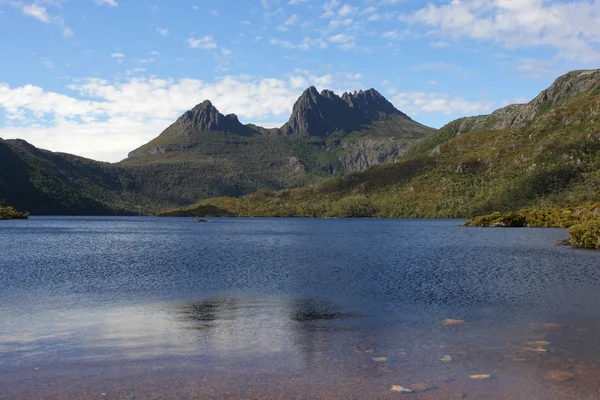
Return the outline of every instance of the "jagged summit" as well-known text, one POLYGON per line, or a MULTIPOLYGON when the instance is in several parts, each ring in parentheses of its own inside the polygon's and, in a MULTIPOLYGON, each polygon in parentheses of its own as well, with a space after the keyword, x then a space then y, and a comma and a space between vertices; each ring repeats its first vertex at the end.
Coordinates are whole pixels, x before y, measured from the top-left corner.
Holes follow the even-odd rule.
POLYGON ((133 158, 147 154, 158 155, 191 148, 205 140, 207 132, 218 132, 243 136, 251 136, 274 135, 306 137, 326 137, 336 133, 343 135, 355 131, 376 130, 383 136, 412 136, 419 137, 432 132, 430 128, 420 125, 398 110, 382 95, 375 89, 346 92, 339 96, 330 90, 323 90, 319 93, 316 87, 312 86, 304 91, 295 103, 289 121, 280 128, 268 129, 251 124, 243 125, 235 114, 223 115, 210 101, 206 100, 187 111, 153 141, 131 152, 128 158, 133 158))
POLYGON ((219 131, 230 132, 242 135, 252 134, 251 130, 240 122, 235 114, 222 115, 219 111, 209 100, 205 100, 190 110, 184 113, 175 123, 173 127, 177 130, 180 136, 188 136, 197 131, 219 131))
POLYGON ((301 136, 327 136, 336 132, 346 132, 360 129, 381 119, 387 119, 395 115, 411 120, 407 116, 395 108, 387 99, 374 89, 356 91, 352 93, 345 92, 340 97, 330 90, 324 90, 320 93, 312 86, 306 89, 294 105, 290 119, 281 129, 282 134, 288 135, 293 134, 301 136))

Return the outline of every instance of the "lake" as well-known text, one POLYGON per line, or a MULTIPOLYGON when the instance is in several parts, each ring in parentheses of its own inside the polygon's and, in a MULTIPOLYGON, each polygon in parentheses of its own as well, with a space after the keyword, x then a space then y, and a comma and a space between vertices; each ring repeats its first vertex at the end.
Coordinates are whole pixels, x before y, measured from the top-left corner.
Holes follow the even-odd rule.
POLYGON ((569 234, 564 229, 504 229, 462 228, 459 220, 212 219, 209 223, 194 223, 192 219, 129 217, 34 217, 27 221, 1 221, 0 225, 0 399, 67 398, 215 398, 378 399, 393 398, 442 399, 598 399, 600 387, 600 253, 554 245, 569 234))

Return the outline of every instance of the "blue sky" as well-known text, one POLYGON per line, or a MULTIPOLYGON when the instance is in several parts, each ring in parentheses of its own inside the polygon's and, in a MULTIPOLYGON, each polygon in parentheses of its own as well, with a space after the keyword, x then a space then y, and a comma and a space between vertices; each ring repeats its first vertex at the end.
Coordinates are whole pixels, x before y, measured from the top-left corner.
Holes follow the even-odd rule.
POLYGON ((444 0, 429 2, 406 0, 176 0, 0 0, 0 138, 24 138, 39 147, 77 154, 100 160, 116 161, 125 157, 127 152, 155 137, 185 110, 208 98, 224 113, 236 113, 242 121, 270 127, 284 124, 298 95, 310 85, 339 92, 375 87, 399 108, 418 121, 437 128, 458 117, 486 113, 510 103, 529 101, 561 74, 574 69, 598 68, 600 55, 600 1, 501 0, 444 0))

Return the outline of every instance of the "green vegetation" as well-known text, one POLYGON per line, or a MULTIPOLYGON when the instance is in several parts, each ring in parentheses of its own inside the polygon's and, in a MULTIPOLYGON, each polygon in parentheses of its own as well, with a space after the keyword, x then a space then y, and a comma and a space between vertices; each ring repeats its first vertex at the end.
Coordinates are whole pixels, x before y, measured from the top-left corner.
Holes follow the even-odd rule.
POLYGON ((465 226, 486 227, 504 226, 515 227, 557 227, 566 228, 591 221, 600 220, 600 203, 589 203, 591 204, 562 208, 547 208, 543 209, 533 208, 524 209, 516 212, 508 212, 504 213, 496 212, 488 215, 480 216, 474 218, 464 224, 465 226))
POLYGON ((600 249, 600 219, 596 219, 572 226, 568 229, 570 236, 570 244, 575 247, 590 249, 600 249))
POLYGON ((4 207, 0 206, 0 220, 21 219, 27 219, 29 215, 28 213, 16 211, 13 207, 4 207))
POLYGON ((527 226, 527 221, 525 216, 519 212, 510 212, 504 213, 496 212, 488 215, 476 217, 464 224, 464 226, 479 227, 523 227, 527 226))
POLYGON ((464 226, 487 227, 496 227, 500 226, 515 227, 559 227, 568 228, 570 239, 560 242, 560 244, 570 245, 574 247, 590 249, 600 249, 600 203, 595 203, 582 206, 557 209, 526 209, 516 212, 500 213, 498 212, 488 215, 476 217, 465 223, 464 226))

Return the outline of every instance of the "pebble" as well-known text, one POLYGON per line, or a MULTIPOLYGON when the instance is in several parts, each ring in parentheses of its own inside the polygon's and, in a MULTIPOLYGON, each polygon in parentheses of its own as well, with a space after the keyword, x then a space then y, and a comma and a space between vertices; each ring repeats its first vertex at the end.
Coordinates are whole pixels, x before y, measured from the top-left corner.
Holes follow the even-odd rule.
POLYGON ((413 393, 413 390, 410 389, 402 386, 400 385, 392 385, 391 391, 399 392, 404 393, 413 393))
POLYGON ((476 375, 472 375, 468 376, 472 379, 477 380, 484 380, 491 379, 491 375, 487 374, 477 374, 476 375))
POLYGON ((538 347, 549 346, 550 344, 550 342, 546 341, 537 341, 533 342, 528 342, 525 344, 532 346, 540 346, 538 347))
POLYGON ((452 319, 447 319, 442 322, 446 325, 453 325, 462 324, 466 322, 464 320, 452 319))

